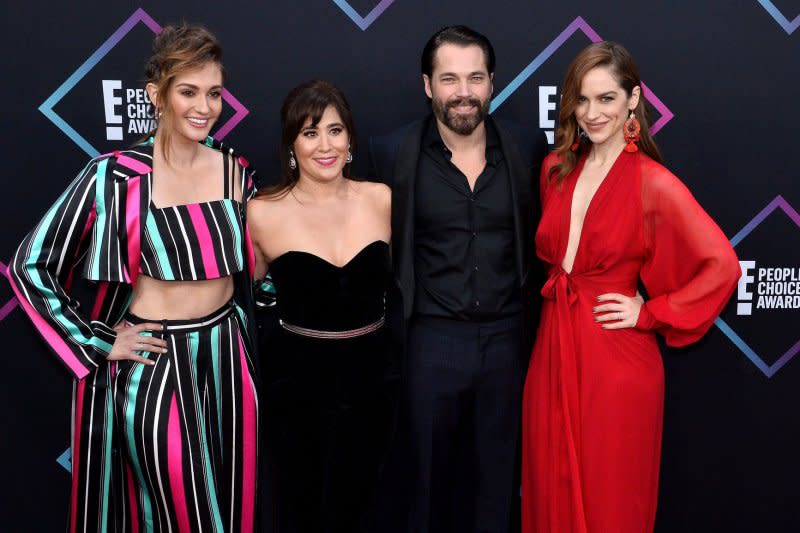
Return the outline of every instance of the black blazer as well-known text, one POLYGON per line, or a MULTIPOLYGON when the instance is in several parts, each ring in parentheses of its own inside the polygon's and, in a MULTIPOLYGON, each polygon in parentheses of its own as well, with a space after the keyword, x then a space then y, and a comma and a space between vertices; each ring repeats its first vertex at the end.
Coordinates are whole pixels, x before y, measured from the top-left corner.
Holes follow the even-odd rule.
MULTIPOLYGON (((414 262, 413 258, 414 246, 415 195, 414 189, 421 143, 427 120, 434 119, 430 117, 412 123, 384 136, 370 138, 370 152, 371 172, 373 179, 388 184, 392 190, 392 253, 394 273, 402 295, 403 316, 406 322, 412 313, 415 288, 414 262)), ((495 120, 495 124, 504 156, 508 164, 514 215, 517 274, 524 299, 522 304, 526 310, 526 330, 534 330, 538 319, 539 302, 538 290, 544 277, 540 262, 536 259, 533 238, 540 216, 538 185, 540 165, 547 153, 548 147, 545 135, 539 129, 528 135, 528 142, 519 145, 510 132, 520 132, 518 127, 495 120)))

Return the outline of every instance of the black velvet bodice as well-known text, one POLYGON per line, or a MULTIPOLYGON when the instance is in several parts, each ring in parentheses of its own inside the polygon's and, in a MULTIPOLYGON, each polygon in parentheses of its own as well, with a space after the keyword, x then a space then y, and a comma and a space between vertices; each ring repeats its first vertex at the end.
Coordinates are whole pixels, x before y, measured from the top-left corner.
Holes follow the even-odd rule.
POLYGON ((386 242, 378 240, 367 245, 343 266, 339 267, 311 253, 302 251, 289 251, 276 258, 269 267, 276 291, 278 318, 295 326, 326 331, 339 331, 356 329, 375 322, 385 315, 385 296, 390 274, 389 246, 386 242))

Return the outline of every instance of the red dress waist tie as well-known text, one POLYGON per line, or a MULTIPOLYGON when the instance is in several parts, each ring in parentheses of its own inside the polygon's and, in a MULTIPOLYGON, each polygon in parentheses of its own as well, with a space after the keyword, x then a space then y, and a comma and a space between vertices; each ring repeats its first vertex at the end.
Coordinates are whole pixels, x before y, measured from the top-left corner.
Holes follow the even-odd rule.
MULTIPOLYGON (((574 332, 571 315, 571 308, 579 298, 577 292, 580 275, 571 275, 559 266, 551 270, 550 275, 540 292, 545 299, 554 300, 557 319, 560 325, 558 332, 559 353, 557 358, 559 379, 559 389, 558 402, 563 419, 564 441, 567 451, 569 473, 568 479, 581 480, 578 446, 580 442, 579 403, 579 391, 575 349, 574 332)), ((573 501, 577 503, 577 508, 573 511, 581 517, 576 523, 585 525, 582 491, 582 483, 573 483, 570 489, 573 493, 573 501)), ((587 533, 583 531, 575 533, 587 533)))

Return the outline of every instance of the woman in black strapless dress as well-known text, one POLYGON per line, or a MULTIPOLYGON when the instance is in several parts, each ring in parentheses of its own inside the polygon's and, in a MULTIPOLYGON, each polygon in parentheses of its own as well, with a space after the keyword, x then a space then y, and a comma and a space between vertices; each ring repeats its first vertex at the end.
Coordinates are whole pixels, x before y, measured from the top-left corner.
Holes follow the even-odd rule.
POLYGON ((385 378, 390 359, 385 321, 385 300, 390 281, 390 190, 384 185, 347 179, 354 143, 351 113, 342 91, 324 81, 311 81, 292 90, 282 107, 282 147, 283 175, 276 185, 261 191, 249 207, 248 216, 259 276, 269 270, 276 293, 278 326, 262 341, 263 379, 263 437, 267 462, 270 501, 266 502, 264 531, 287 532, 358 532, 364 529, 365 515, 372 500, 392 423, 392 401, 385 378))

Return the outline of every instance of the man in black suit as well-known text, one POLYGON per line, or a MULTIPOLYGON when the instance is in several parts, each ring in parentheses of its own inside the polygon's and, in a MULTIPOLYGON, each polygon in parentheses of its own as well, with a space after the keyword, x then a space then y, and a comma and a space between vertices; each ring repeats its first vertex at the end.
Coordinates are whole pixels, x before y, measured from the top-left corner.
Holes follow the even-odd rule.
POLYGON ((426 45, 420 62, 425 91, 431 102, 433 115, 382 138, 370 139, 374 175, 392 187, 392 244, 394 272, 402 294, 405 347, 402 439, 411 455, 401 469, 410 477, 408 523, 398 530, 412 532, 508 532, 517 521, 519 428, 522 388, 535 326, 536 291, 540 285, 535 263, 533 232, 538 216, 538 194, 533 187, 548 144, 539 130, 537 141, 527 150, 521 150, 508 131, 488 115, 495 61, 494 50, 486 37, 464 26, 451 26, 438 31, 426 45))

